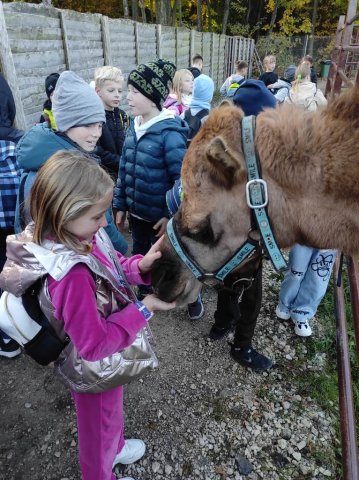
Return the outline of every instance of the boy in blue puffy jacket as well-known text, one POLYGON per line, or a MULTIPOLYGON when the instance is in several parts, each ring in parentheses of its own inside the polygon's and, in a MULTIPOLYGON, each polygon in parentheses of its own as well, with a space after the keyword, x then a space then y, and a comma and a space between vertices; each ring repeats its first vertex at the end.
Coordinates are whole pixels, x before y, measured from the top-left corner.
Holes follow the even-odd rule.
MULTIPOLYGON (((130 124, 123 147, 117 184, 115 191, 113 206, 116 212, 116 224, 122 232, 127 211, 131 219, 133 245, 132 254, 146 254, 153 243, 164 234, 169 217, 169 213, 166 204, 166 193, 180 176, 182 162, 186 149, 188 129, 184 121, 175 116, 174 112, 162 109, 163 102, 168 96, 172 80, 176 70, 175 65, 168 61, 158 60, 158 61, 140 65, 129 74, 127 99, 130 112, 134 118, 130 124)), ((140 297, 148 292, 141 286, 140 297)))

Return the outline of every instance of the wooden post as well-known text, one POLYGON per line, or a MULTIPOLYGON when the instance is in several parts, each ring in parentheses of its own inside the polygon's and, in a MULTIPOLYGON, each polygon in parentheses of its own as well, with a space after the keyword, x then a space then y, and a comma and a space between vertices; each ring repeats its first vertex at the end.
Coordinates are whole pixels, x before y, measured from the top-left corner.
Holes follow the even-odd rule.
POLYGON ((26 130, 27 126, 26 123, 26 119, 21 98, 20 91, 18 87, 17 75, 9 41, 2 2, 0 0, 0 46, 1 44, 0 53, 0 62, 1 70, 11 89, 13 94, 16 107, 15 127, 21 130, 26 130))
POLYGON ((137 66, 140 62, 139 57, 139 43, 138 26, 138 22, 134 21, 134 26, 135 44, 135 62, 137 66))
MULTIPOLYGON (((214 33, 211 34, 211 38, 210 61, 210 72, 209 76, 213 79, 214 58, 214 33)), ((217 81, 214 82, 217 84, 217 81)))
POLYGON ((109 26, 109 20, 107 16, 105 16, 101 15, 101 25, 102 41, 103 45, 104 61, 104 65, 111 65, 113 64, 112 60, 111 49, 110 35, 109 26))
POLYGON ((60 13, 60 23, 62 38, 64 53, 66 69, 69 70, 71 69, 70 60, 70 52, 68 44, 68 39, 66 25, 66 11, 62 10, 58 13, 60 13))
POLYGON ((192 65, 192 59, 195 53, 194 51, 195 39, 195 30, 192 29, 191 31, 190 40, 190 56, 189 60, 188 65, 192 65))
POLYGON ((159 59, 162 58, 162 26, 161 24, 157 24, 156 29, 156 39, 157 55, 159 59))
POLYGON ((179 39, 178 29, 176 26, 175 28, 175 62, 177 69, 178 67, 178 57, 179 39))

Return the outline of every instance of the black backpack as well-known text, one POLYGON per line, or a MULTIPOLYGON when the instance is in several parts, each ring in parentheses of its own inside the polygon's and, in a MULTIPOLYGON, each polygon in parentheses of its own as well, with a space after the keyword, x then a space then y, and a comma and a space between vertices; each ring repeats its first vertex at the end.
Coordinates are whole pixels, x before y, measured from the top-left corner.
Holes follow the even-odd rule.
POLYGON ((202 124, 201 120, 210 113, 208 109, 203 109, 199 111, 196 115, 192 115, 190 109, 189 109, 185 111, 184 118, 188 125, 189 129, 188 135, 187 138, 187 145, 189 146, 190 143, 193 138, 198 132, 202 126, 202 124))
POLYGON ((21 297, 16 297, 12 294, 6 291, 3 292, 0 303, 1 329, 17 342, 23 346, 25 352, 39 364, 45 366, 57 359, 70 340, 67 336, 63 341, 58 336, 55 330, 43 312, 40 306, 38 295, 42 286, 42 279, 38 279, 21 297), (10 307, 8 303, 12 298, 16 298, 18 303, 14 306, 10 307), (29 325, 31 325, 31 334, 28 329, 29 325), (29 318, 25 319, 25 311, 29 318), (27 327, 25 328, 24 321, 27 327))

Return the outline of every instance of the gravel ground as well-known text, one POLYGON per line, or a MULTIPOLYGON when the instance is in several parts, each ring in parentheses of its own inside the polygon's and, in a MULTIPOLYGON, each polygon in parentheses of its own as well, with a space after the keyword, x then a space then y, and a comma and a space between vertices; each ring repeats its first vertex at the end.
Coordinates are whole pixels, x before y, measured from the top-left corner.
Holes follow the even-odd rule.
MULTIPOLYGON (((256 348, 274 359, 274 367, 271 372, 258 374, 236 364, 229 355, 229 337, 217 342, 211 342, 207 337, 212 321, 216 303, 216 295, 212 290, 204 289, 206 316, 195 322, 189 322, 185 309, 157 315, 151 322, 160 364, 158 370, 127 387, 125 400, 126 422, 126 436, 142 438, 147 444, 146 456, 139 462, 128 468, 126 473, 138 480, 177 480, 182 479, 225 480, 256 479, 277 480, 307 479, 316 480, 337 478, 334 472, 334 457, 339 445, 334 426, 336 419, 324 413, 298 379, 305 371, 322 369, 325 354, 307 360, 307 340, 295 337, 291 323, 277 321, 274 312, 279 284, 266 261, 265 270, 263 307, 259 318, 254 344, 256 348)), ((77 445, 76 420, 69 394, 54 377, 51 369, 38 366, 24 355, 12 360, 0 358, 0 390, 1 410, 0 447, 0 480, 79 480, 76 452, 77 445)), ((314 324, 314 338, 320 336, 320 328, 314 324)))

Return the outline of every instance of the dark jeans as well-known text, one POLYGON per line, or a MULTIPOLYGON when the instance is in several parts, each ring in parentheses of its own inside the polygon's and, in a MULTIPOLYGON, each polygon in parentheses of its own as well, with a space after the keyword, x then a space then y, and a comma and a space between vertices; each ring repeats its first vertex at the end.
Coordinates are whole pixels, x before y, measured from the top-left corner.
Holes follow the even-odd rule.
MULTIPOLYGON (((132 250, 132 255, 140 254, 144 255, 148 252, 151 247, 157 240, 155 236, 156 231, 152 229, 156 222, 149 222, 139 219, 135 217, 131 216, 131 229, 133 243, 132 250)), ((141 285, 138 287, 139 297, 140 298, 152 292, 152 287, 147 285, 141 285)))
POLYGON ((132 255, 139 254, 145 255, 151 247, 157 240, 155 236, 156 231, 152 229, 156 222, 149 222, 139 219, 135 217, 131 216, 132 240, 133 240, 132 255))
POLYGON ((258 269, 253 272, 254 277, 251 286, 244 292, 240 303, 238 303, 238 296, 227 290, 221 290, 218 292, 217 305, 217 309, 214 315, 215 321, 215 326, 222 328, 228 328, 232 325, 235 325, 235 330, 234 343, 235 347, 241 347, 250 345, 253 338, 257 320, 261 306, 262 296, 262 266, 260 265, 258 269))

